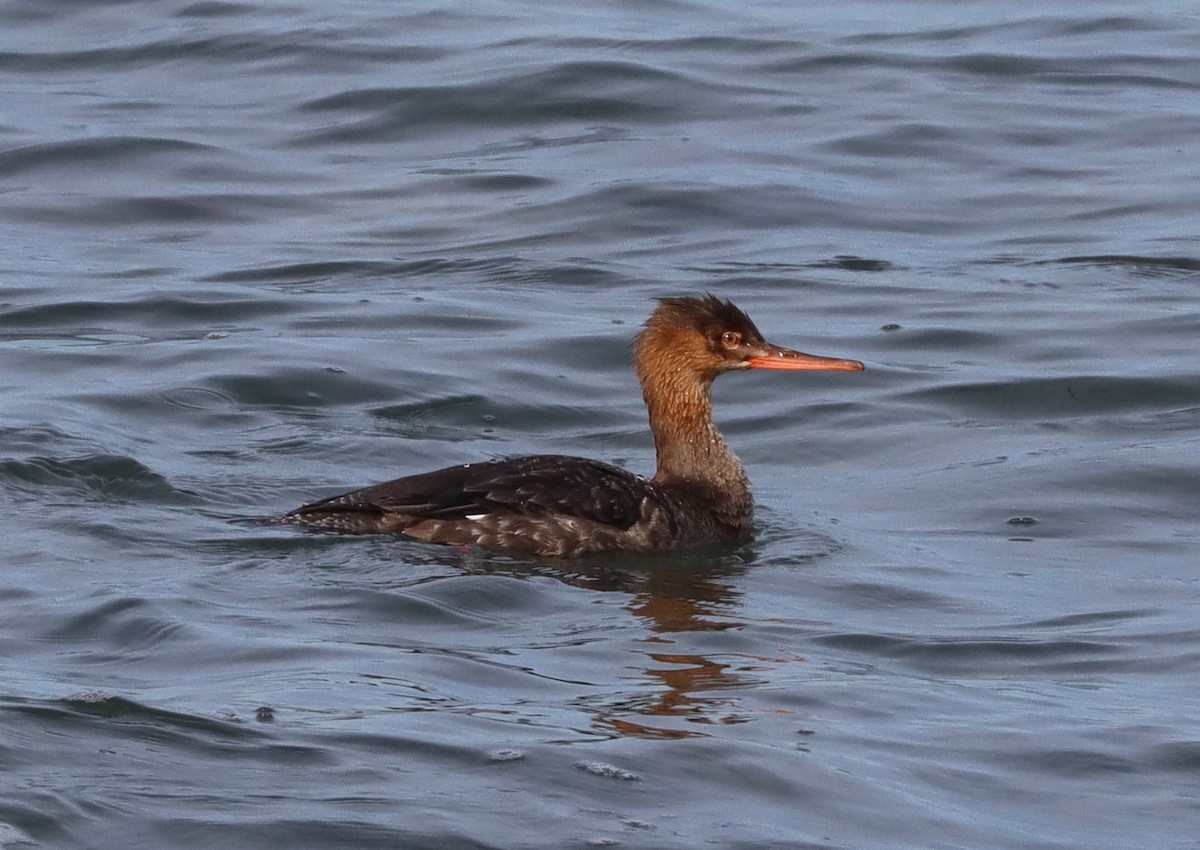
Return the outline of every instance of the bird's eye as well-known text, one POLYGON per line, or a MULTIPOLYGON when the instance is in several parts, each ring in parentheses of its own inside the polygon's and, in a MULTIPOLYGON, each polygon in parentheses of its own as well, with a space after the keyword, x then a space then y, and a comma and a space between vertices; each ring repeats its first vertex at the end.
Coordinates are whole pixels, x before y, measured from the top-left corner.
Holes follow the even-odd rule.
POLYGON ((728 348, 734 348, 741 344, 741 335, 732 331, 725 331, 721 337, 721 343, 728 348))

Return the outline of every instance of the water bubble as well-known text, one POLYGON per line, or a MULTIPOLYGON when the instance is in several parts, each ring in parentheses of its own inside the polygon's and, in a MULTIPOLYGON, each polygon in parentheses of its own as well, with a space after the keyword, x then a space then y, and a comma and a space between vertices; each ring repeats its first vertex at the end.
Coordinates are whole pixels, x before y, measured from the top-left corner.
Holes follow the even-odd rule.
POLYGON ((513 749, 498 749, 489 752, 488 757, 491 761, 504 762, 525 759, 525 753, 521 751, 513 749))
POLYGON ((606 763, 590 761, 576 762, 576 767, 600 777, 618 779, 625 781, 641 781, 640 775, 616 766, 606 763))

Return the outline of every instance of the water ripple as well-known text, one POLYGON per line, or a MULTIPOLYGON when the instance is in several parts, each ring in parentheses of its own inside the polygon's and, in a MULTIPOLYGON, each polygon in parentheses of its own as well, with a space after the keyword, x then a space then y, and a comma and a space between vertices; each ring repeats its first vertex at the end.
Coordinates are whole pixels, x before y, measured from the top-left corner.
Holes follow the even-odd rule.
POLYGON ((61 458, 36 456, 23 459, 0 459, 0 485, 29 493, 50 488, 72 492, 87 499, 110 503, 129 500, 156 503, 186 504, 193 500, 193 496, 172 486, 168 480, 132 458, 118 455, 90 455, 81 457, 61 458))
POLYGON ((1195 180, 1200 125, 1197 20, 1173 7, 914 3, 701 5, 691 0, 461 6, 200 0, 153 4, 12 2, 0 5, 0 68, 7 72, 0 150, 0 428, 1 648, 0 843, 93 848, 230 844, 237 847, 841 847, 912 846, 1125 848, 1186 846, 1197 821, 1185 784, 1198 767, 1194 680, 1200 665, 1194 607, 1200 393, 1195 180), (539 451, 584 454, 650 472, 654 453, 628 348, 654 297, 706 290, 736 299, 774 342, 867 361, 863 375, 734 375, 716 383, 716 417, 755 481, 757 538, 729 551, 547 562, 377 537, 318 536, 230 518, 274 514, 326 493, 451 463, 539 451))

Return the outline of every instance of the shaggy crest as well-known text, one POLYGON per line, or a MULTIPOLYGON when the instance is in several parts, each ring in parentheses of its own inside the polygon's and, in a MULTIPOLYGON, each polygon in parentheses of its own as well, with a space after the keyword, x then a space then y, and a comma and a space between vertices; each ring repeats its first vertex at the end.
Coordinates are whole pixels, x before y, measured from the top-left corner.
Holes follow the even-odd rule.
POLYGON ((728 300, 723 300, 710 294, 697 297, 671 297, 658 299, 659 305, 646 323, 647 328, 673 328, 685 331, 698 331, 707 339, 718 337, 726 331, 737 331, 747 342, 760 342, 764 339, 753 321, 740 309, 728 300))

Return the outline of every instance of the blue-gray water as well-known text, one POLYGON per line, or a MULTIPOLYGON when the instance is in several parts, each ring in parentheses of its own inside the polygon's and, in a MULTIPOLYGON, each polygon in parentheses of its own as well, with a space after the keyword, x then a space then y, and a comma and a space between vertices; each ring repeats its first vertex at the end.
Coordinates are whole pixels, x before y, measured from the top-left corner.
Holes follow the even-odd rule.
POLYGON ((48 2, 15 0, 0 11, 0 847, 301 848, 1196 848, 1200 831, 1200 426, 1200 17, 1193 3, 722 3, 673 0, 609 3, 48 2), (279 512, 321 495, 440 465, 536 451, 583 454, 649 471, 654 458, 627 349, 654 296, 708 290, 736 299, 775 343, 867 361, 867 373, 734 375, 718 382, 719 420, 755 479, 758 539, 730 553, 553 564, 370 538, 342 538, 228 524, 228 516, 279 512))

